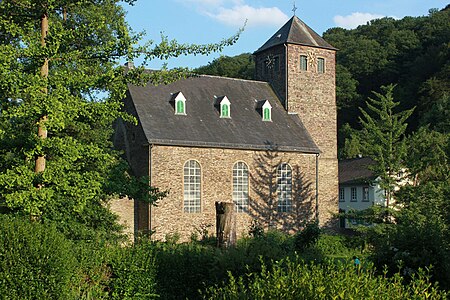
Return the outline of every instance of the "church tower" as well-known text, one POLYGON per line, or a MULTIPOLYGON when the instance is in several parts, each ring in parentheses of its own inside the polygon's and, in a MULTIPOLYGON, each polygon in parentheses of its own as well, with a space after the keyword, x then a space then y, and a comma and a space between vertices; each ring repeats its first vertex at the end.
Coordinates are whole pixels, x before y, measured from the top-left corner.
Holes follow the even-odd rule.
POLYGON ((337 212, 338 178, 337 147, 337 124, 335 70, 335 54, 337 49, 333 47, 296 16, 294 16, 283 26, 262 46, 254 52, 256 68, 256 79, 269 82, 288 112, 297 114, 321 151, 319 158, 318 174, 319 206, 319 220, 330 220, 330 212, 337 212))

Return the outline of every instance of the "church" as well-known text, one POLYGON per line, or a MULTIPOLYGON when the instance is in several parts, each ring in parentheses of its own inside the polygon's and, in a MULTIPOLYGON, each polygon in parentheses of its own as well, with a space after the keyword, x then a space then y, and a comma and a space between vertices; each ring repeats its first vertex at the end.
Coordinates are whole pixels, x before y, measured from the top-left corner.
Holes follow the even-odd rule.
POLYGON ((193 234, 207 231, 214 234, 216 218, 215 202, 231 202, 235 204, 236 231, 238 236, 246 236, 251 226, 260 226, 266 229, 276 229, 293 233, 310 221, 317 220, 321 226, 332 227, 337 225, 332 214, 338 213, 338 178, 335 79, 335 48, 328 43, 295 15, 255 52, 256 81, 203 75, 195 76, 166 85, 129 86, 124 106, 126 111, 136 117, 138 125, 118 121, 115 127, 114 145, 122 150, 135 176, 148 176, 152 186, 169 191, 168 195, 155 207, 138 201, 120 200, 111 207, 134 234, 141 232, 153 232, 152 238, 162 240, 171 235, 179 235, 182 241, 187 241, 193 234))

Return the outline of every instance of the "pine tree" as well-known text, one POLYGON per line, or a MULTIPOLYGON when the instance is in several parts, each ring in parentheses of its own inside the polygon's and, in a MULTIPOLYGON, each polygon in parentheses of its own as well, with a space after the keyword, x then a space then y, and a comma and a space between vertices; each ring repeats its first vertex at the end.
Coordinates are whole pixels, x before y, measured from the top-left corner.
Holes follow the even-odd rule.
POLYGON ((359 119, 362 126, 362 143, 366 153, 377 163, 373 166, 373 170, 380 179, 380 186, 385 190, 386 200, 386 205, 388 208, 395 187, 397 183, 397 174, 401 171, 404 166, 404 159, 407 153, 405 138, 405 132, 407 128, 406 121, 412 113, 414 109, 398 112, 393 111, 400 104, 394 100, 393 95, 394 85, 382 86, 383 93, 372 92, 377 98, 371 98, 366 102, 367 106, 367 111, 361 108, 360 109, 363 116, 359 119))

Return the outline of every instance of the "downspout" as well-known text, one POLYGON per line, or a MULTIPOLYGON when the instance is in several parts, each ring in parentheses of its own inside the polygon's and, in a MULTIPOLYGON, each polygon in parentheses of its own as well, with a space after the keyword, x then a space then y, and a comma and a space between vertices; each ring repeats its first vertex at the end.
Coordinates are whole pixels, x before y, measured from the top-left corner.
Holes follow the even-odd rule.
MULTIPOLYGON (((148 170, 149 184, 151 187, 152 183, 152 152, 153 144, 150 144, 149 147, 149 158, 148 156, 149 162, 149 172, 148 170)), ((151 241, 152 235, 151 233, 152 229, 152 204, 147 204, 149 205, 148 216, 148 225, 149 230, 148 233, 151 241)))
POLYGON ((316 186, 315 205, 315 214, 316 222, 319 222, 319 183, 319 154, 316 154, 316 186))
POLYGON ((286 43, 284 44, 285 50, 285 108, 287 112, 289 111, 288 104, 288 75, 289 77, 288 68, 288 48, 286 43))

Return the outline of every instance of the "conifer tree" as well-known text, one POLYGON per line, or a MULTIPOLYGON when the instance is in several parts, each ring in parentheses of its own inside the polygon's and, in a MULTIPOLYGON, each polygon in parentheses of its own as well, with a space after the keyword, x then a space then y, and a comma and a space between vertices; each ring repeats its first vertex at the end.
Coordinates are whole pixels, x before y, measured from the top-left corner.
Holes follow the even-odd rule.
POLYGON ((405 132, 407 128, 406 120, 412 113, 414 109, 399 112, 395 112, 395 108, 399 105, 399 102, 394 101, 393 92, 395 85, 382 86, 383 93, 372 92, 377 98, 371 98, 366 102, 367 106, 367 111, 361 108, 359 109, 364 117, 360 117, 360 122, 362 126, 362 145, 365 149, 365 152, 377 163, 373 166, 373 170, 380 179, 380 186, 385 190, 386 202, 388 208, 395 187, 397 182, 397 174, 401 171, 404 166, 404 159, 407 153, 405 138, 405 132))

